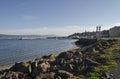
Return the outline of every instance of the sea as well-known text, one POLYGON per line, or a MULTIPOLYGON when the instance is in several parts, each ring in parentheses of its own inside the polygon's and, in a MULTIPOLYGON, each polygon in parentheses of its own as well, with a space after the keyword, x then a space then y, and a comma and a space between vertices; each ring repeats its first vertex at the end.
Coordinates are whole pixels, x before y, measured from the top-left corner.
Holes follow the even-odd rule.
POLYGON ((0 66, 4 66, 8 65, 13 64, 16 62, 26 61, 31 60, 35 58, 38 58, 43 56, 46 55, 54 54, 60 52, 70 49, 76 46, 74 43, 76 40, 70 39, 64 39, 60 40, 54 39, 49 39, 33 40, 13 40, 15 39, 9 40, 11 39, 7 40, 2 40, 1 38, 0 43, 0 66))

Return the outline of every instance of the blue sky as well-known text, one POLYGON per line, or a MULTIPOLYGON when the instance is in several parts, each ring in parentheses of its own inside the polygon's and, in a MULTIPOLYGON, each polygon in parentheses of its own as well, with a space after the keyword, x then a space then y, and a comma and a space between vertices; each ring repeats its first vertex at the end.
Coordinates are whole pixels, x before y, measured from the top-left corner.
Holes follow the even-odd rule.
POLYGON ((113 26, 116 25, 120 25, 120 0, 0 0, 0 33, 9 34, 29 34, 46 35, 50 34, 59 35, 67 35, 71 34, 75 32, 82 32, 86 30, 89 31, 93 31, 95 30, 95 26, 100 25, 102 26, 102 29, 108 29, 113 26))

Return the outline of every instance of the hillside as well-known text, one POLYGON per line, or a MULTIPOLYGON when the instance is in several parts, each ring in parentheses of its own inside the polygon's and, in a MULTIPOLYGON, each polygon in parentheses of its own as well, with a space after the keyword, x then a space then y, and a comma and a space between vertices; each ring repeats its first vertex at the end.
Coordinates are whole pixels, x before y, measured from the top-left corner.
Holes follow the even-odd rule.
MULTIPOLYGON (((100 36, 103 37, 120 37, 120 26, 115 26, 113 27, 108 30, 106 30, 100 31, 100 36)), ((70 38, 76 39, 81 38, 86 38, 87 37, 92 38, 96 37, 96 32, 84 32, 80 33, 75 33, 71 35, 67 36, 70 38)))
POLYGON ((109 33, 112 38, 113 37, 120 37, 120 26, 116 26, 112 28, 109 30, 109 33))

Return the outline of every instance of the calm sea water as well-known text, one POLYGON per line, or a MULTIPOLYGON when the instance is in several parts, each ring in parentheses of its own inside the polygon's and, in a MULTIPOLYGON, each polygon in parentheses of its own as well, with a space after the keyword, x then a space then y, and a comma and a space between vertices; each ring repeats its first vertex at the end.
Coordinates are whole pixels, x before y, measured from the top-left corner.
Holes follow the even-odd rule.
POLYGON ((54 53, 61 52, 59 51, 64 51, 71 48, 75 47, 75 46, 74 42, 77 40, 57 40, 51 39, 47 39, 45 40, 0 40, 0 66, 3 66, 15 63, 16 62, 28 60, 30 60, 34 58, 40 57, 44 55, 48 55, 54 53))

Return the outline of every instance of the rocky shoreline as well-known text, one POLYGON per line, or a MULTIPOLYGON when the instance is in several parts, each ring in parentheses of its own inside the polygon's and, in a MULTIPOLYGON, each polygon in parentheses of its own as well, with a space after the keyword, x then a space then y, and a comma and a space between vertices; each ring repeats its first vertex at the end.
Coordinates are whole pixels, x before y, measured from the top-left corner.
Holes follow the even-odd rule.
POLYGON ((37 58, 33 60, 26 62, 18 62, 14 64, 11 68, 0 71, 0 79, 110 79, 110 75, 108 72, 108 70, 116 65, 116 64, 113 60, 113 55, 111 51, 111 50, 113 51, 115 49, 111 49, 113 45, 115 45, 117 40, 106 40, 88 39, 81 39, 75 43, 83 48, 77 47, 67 51, 61 52, 57 54, 53 54, 46 56, 40 57, 42 58, 37 58), (81 41, 85 41, 86 42, 81 42, 81 41), (109 48, 109 52, 108 54, 108 50, 109 48), (88 42, 90 43, 87 43, 88 42))

